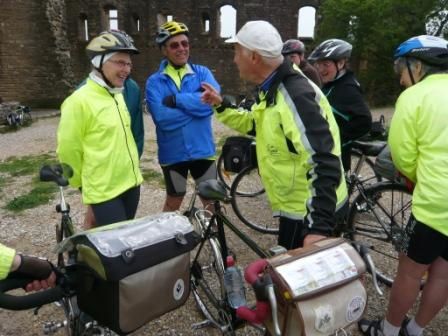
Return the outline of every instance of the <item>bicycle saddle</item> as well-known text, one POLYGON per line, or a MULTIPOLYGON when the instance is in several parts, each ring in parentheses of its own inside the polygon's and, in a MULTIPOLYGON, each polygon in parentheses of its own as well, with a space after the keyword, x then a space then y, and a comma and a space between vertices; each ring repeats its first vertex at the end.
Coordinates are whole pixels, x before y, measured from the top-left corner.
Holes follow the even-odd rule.
POLYGON ((209 180, 203 181, 198 184, 198 191, 200 196, 205 199, 217 201, 225 201, 227 197, 227 191, 223 183, 222 182, 215 179, 211 179, 209 180))
POLYGON ((387 143, 384 141, 365 142, 361 141, 355 141, 352 143, 352 147, 360 151, 365 155, 370 156, 377 156, 386 145, 387 143))

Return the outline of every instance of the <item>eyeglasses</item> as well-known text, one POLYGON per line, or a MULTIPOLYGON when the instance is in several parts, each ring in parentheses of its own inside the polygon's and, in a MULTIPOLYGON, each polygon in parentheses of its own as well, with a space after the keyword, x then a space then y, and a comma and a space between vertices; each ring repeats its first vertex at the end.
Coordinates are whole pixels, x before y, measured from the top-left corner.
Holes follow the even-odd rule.
POLYGON ((169 44, 168 45, 169 48, 173 50, 179 49, 180 47, 181 46, 185 48, 188 48, 189 46, 189 41, 187 40, 183 40, 179 42, 172 42, 169 44))
POLYGON ((131 70, 133 66, 134 65, 130 62, 126 62, 122 60, 109 60, 109 62, 111 62, 117 65, 121 68, 125 68, 127 65, 131 70))

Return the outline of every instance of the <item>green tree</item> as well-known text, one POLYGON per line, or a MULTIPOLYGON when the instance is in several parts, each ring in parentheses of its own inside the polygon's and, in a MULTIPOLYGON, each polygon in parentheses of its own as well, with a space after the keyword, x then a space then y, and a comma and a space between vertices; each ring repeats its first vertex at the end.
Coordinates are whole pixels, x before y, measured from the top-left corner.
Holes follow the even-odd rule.
MULTIPOLYGON (((371 105, 389 105, 394 102, 400 90, 397 78, 393 72, 393 53, 397 46, 406 39, 416 35, 426 34, 426 26, 430 14, 436 15, 436 10, 445 4, 448 0, 323 0, 318 13, 319 18, 317 36, 317 42, 330 38, 342 38, 353 44, 352 67, 356 72, 366 92, 367 98, 371 105)), ((439 20, 439 25, 443 23, 443 20, 439 20)))

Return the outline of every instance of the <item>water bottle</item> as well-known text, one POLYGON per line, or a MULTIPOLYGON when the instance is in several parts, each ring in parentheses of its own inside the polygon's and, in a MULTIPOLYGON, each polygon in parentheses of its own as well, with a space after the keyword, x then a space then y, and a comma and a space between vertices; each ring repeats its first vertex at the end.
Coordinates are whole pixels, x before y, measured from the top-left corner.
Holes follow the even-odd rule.
POLYGON ((227 266, 226 270, 224 274, 224 283, 228 298, 228 302, 231 307, 235 309, 241 306, 246 306, 246 298, 245 293, 244 280, 241 272, 239 268, 235 266, 235 262, 232 256, 227 256, 226 262, 227 266))

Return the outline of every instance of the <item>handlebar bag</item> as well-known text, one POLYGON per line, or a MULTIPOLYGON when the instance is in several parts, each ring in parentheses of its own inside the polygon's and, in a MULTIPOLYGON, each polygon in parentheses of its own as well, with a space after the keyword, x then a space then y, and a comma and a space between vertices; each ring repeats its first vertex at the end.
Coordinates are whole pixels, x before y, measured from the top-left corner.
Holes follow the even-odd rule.
MULTIPOLYGON (((360 319, 366 307, 367 293, 361 278, 366 269, 365 263, 351 244, 340 238, 329 238, 315 243, 310 246, 289 251, 274 257, 268 260, 269 265, 267 269, 271 276, 275 285, 279 310, 278 314, 282 335, 289 336, 320 336, 333 334, 360 319)), ((271 320, 267 325, 268 330, 272 330, 271 320)))
POLYGON ((229 136, 226 140, 222 148, 222 152, 224 163, 224 169, 229 172, 238 173, 244 168, 248 166, 252 165, 256 166, 257 158, 256 160, 255 146, 253 143, 253 139, 247 137, 241 136, 229 136))
POLYGON ((80 310, 88 314, 101 325, 105 326, 120 334, 127 334, 165 313, 183 305, 189 296, 190 286, 190 251, 198 244, 199 238, 187 218, 175 213, 164 213, 109 225, 82 232, 63 241, 59 250, 75 252, 75 262, 91 272, 80 272, 76 290, 77 300, 80 310))

